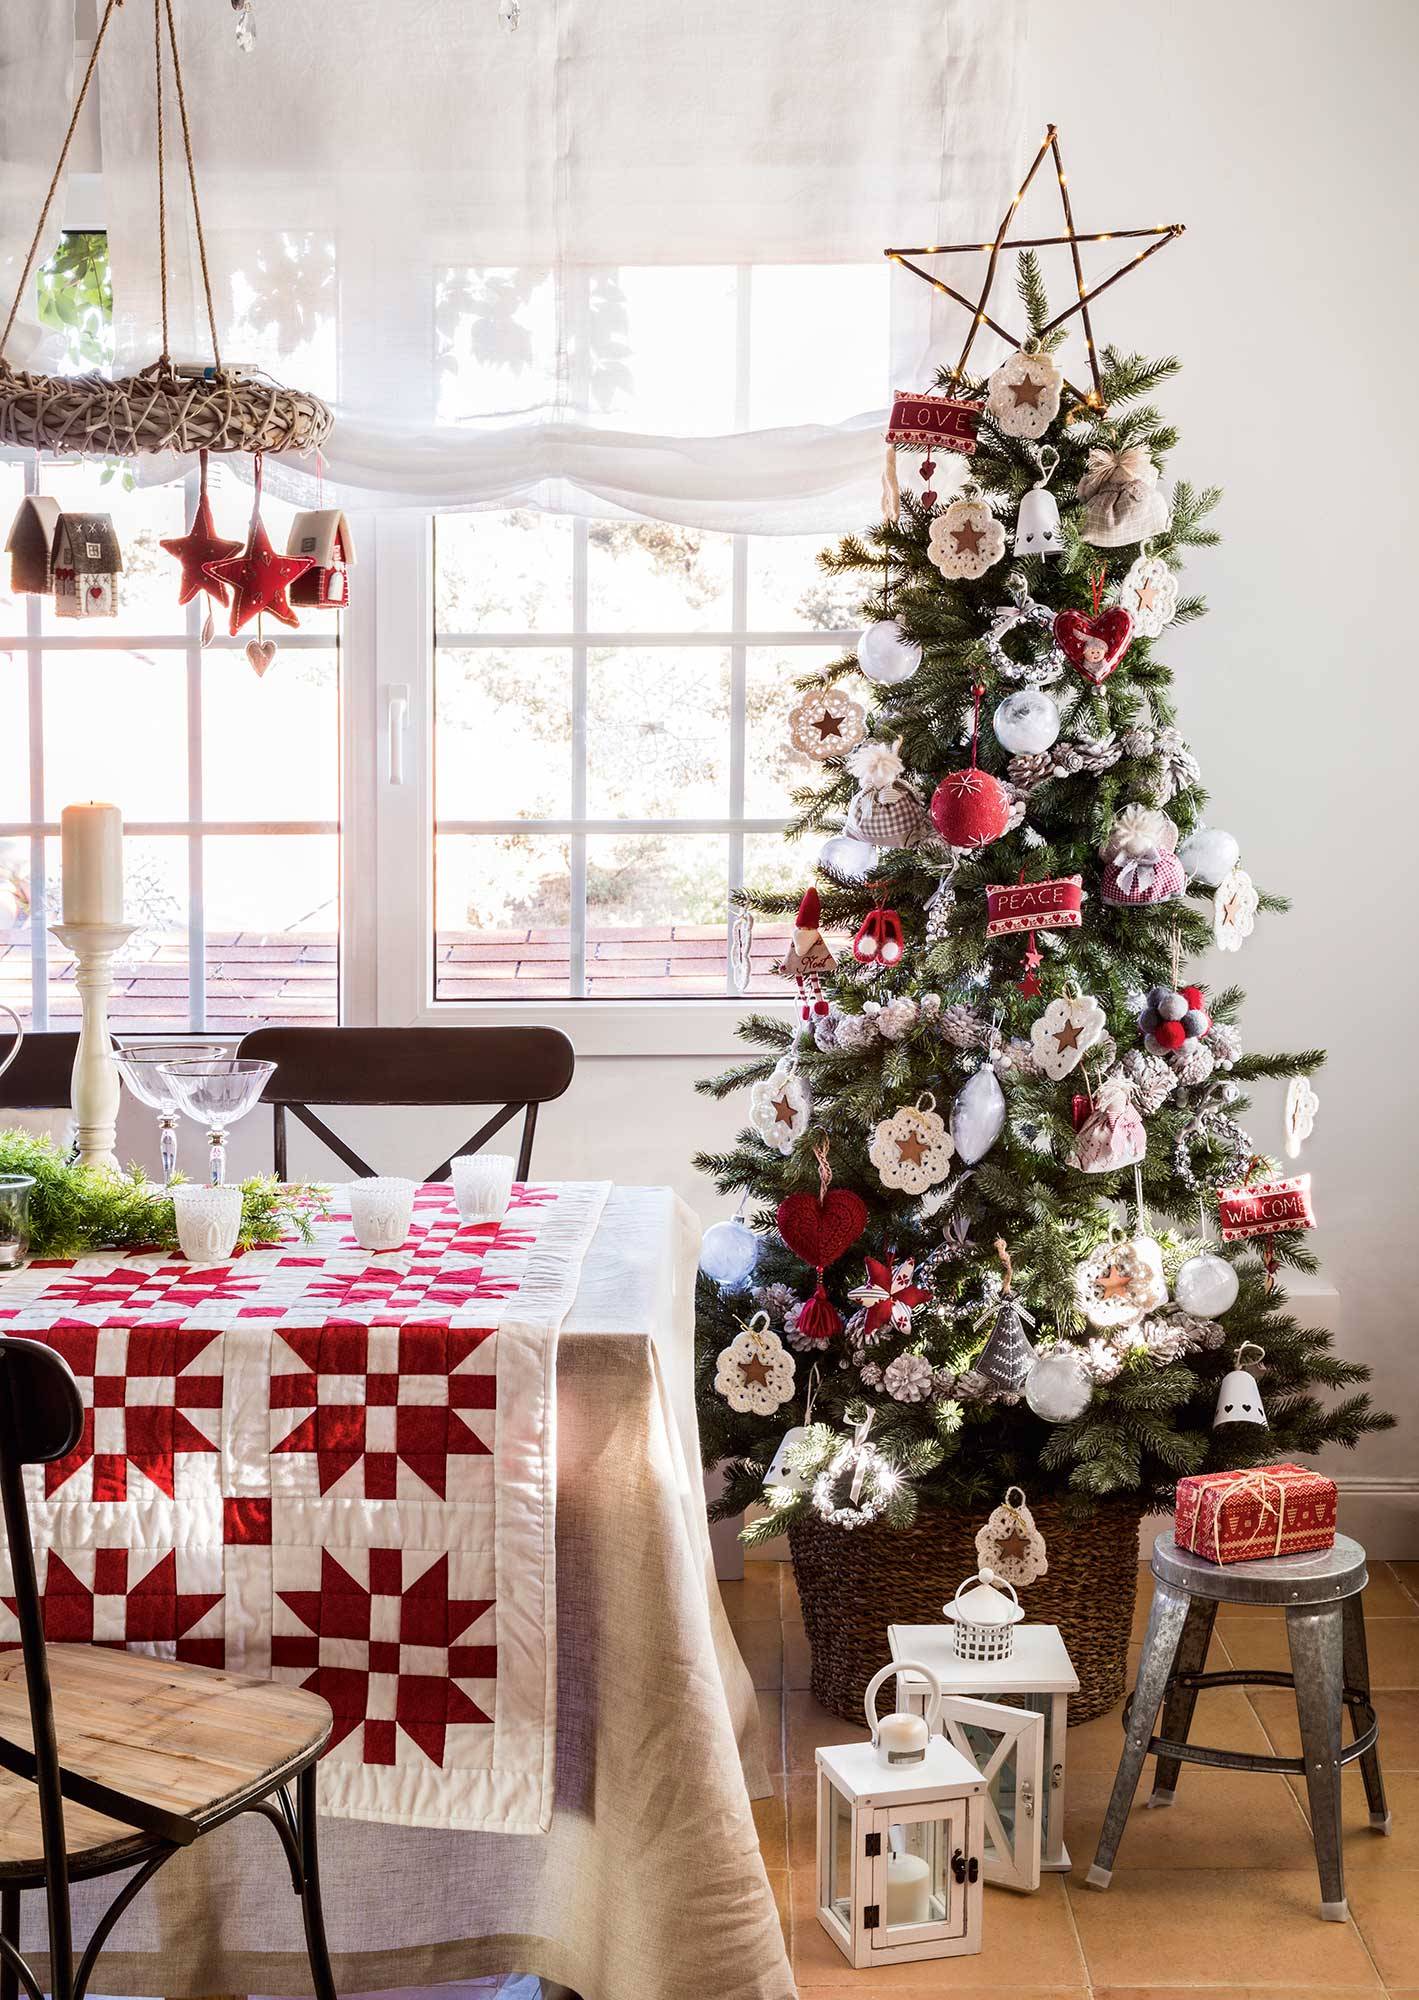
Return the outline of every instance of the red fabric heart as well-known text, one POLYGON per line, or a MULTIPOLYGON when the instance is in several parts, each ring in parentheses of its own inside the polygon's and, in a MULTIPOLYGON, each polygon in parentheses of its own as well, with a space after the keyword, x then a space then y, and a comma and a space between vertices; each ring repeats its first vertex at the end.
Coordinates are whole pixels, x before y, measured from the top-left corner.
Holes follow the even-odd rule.
POLYGON ((791 1251, 820 1272, 845 1254, 863 1233, 869 1216, 862 1198, 849 1189, 832 1186, 822 1200, 806 1191, 787 1196, 777 1207, 777 1224, 781 1238, 791 1251))
POLYGON ((1064 610, 1056 615, 1053 628, 1057 643, 1075 668, 1091 685, 1100 685, 1112 674, 1127 650, 1133 634, 1133 618, 1122 606, 1114 606, 1092 617, 1078 610, 1064 610))

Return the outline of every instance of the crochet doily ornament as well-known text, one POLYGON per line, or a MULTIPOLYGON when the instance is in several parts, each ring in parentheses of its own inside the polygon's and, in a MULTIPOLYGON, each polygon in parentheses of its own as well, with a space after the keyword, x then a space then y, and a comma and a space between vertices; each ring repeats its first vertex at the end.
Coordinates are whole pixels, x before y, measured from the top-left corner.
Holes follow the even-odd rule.
POLYGON ((1082 539, 1094 546, 1104 548, 1123 547, 1162 534, 1168 526, 1170 510, 1154 463, 1145 448, 1137 446, 1114 452, 1098 447, 1091 450, 1085 473, 1078 482, 1078 497, 1086 503, 1080 528, 1082 539))
POLYGON ((1127 573, 1119 590, 1118 604, 1132 615, 1135 631, 1143 638, 1157 638, 1175 616, 1179 595, 1178 580, 1165 561, 1157 557, 1139 555, 1127 573))
POLYGON ((1319 1106, 1319 1100, 1307 1077, 1295 1076, 1290 1079, 1286 1094, 1284 1114, 1285 1148, 1287 1156, 1292 1159, 1299 1158, 1305 1140, 1312 1135, 1319 1106))
POLYGON ((978 1562, 1017 1587, 1024 1587, 1048 1572, 1047 1546, 1028 1507, 1024 1490, 1018 1486, 1007 1487, 1003 1502, 994 1509, 974 1538, 978 1562))
POLYGON ((1031 440, 1040 438, 1058 415, 1064 378, 1053 358, 1046 352, 1029 353, 1019 349, 990 376, 987 412, 998 429, 1011 436, 1031 440))
POLYGON ((790 738, 795 748, 816 761, 825 761, 842 757, 863 741, 866 735, 866 710, 842 688, 834 685, 809 691, 789 713, 790 738))
POLYGON ((926 1092, 916 1106, 905 1106, 875 1126, 868 1154, 884 1186, 915 1195, 948 1178, 955 1147, 944 1121, 934 1108, 934 1099, 926 1092))
POLYGON ((1086 1052, 1096 1044, 1105 1032, 1107 1019, 1104 1009, 1094 996, 1066 995, 1052 1000, 1031 1026, 1031 1045, 1038 1067, 1053 1081, 1061 1080, 1076 1068, 1086 1052))
POLYGON ((1240 950, 1242 942, 1252 934, 1259 905, 1258 895, 1248 871, 1236 865, 1227 874, 1217 888, 1214 899, 1214 935, 1218 950, 1234 952, 1240 950))
POLYGON ((766 1314, 758 1314, 717 1357, 714 1387, 737 1413, 767 1416, 791 1398, 794 1391, 795 1363, 775 1332, 769 1327, 766 1314))
POLYGON ((1107 1330, 1131 1325, 1166 1302, 1168 1296, 1160 1247, 1152 1238, 1139 1235, 1126 1242, 1104 1242, 1075 1269, 1075 1290, 1081 1310, 1092 1325, 1107 1330))
POLYGON ((1092 1173, 1112 1172, 1142 1162, 1147 1150, 1146 1129, 1133 1101, 1129 1079, 1120 1072, 1105 1078, 1078 1133, 1068 1164, 1079 1170, 1092 1173))
POLYGON ((962 498, 951 502, 932 523, 928 545, 929 557, 947 580, 975 580, 982 576, 1005 555, 1005 530, 988 505, 979 499, 962 498))
POLYGON ((1052 621, 1055 639, 1069 661, 1084 679, 1094 686, 1102 685, 1112 674, 1124 656, 1132 640, 1134 625, 1131 613, 1120 604, 1091 614, 1071 609, 1059 612, 1052 621))
POLYGON ((807 1130, 812 1114, 812 1094, 809 1084, 788 1059, 779 1063, 770 1077, 757 1082, 751 1087, 749 1115, 752 1126, 764 1142, 786 1157, 807 1130))

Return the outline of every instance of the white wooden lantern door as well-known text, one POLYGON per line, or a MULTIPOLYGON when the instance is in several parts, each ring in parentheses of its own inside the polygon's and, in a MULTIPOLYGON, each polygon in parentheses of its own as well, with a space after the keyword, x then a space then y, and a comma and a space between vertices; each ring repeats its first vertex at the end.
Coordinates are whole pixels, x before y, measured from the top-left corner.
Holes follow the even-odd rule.
POLYGON ((970 1823, 982 1804, 979 1794, 976 1798, 877 1808, 871 1816, 870 1907, 876 1919, 866 1931, 870 1953, 857 1964, 901 1962, 944 1955, 951 1945, 979 1939, 981 1895, 978 1822, 970 1823))
POLYGON ((943 1699, 940 1727, 950 1744, 975 1765, 988 1786, 982 1800, 984 1823, 983 1871, 987 1883, 1026 1892, 1039 1889, 1045 1803, 1044 1720, 1037 1712, 950 1694, 943 1699))

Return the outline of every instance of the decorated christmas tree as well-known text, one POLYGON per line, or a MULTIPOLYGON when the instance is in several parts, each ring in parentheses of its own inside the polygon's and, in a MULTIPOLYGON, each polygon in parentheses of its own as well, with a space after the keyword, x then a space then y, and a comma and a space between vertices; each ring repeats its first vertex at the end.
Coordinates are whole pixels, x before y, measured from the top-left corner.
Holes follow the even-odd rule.
POLYGON ((707 1233, 700 1298, 699 1411, 706 1462, 727 1464, 721 1514, 768 1503, 746 1540, 801 1530, 848 1532, 952 1518, 978 1525, 1013 1483, 1081 1527, 1100 1507, 1167 1508, 1180 1475, 1310 1454, 1390 1424, 1354 1386, 1368 1375, 1293 1314, 1278 1274, 1312 1269, 1310 1180, 1246 1127, 1253 1085, 1279 1080, 1265 1114, 1293 1156, 1310 1128, 1320 1050, 1275 1055, 1247 1048, 1236 986, 1201 984, 1188 967, 1211 946, 1231 954, 1283 900, 1251 885, 1234 837, 1208 821, 1209 797, 1174 707, 1171 643, 1206 607, 1180 580, 1188 552, 1212 544, 1217 491, 1168 476, 1178 435, 1154 400, 1180 364, 1094 346, 1087 304, 1053 316, 1033 251, 1018 254, 1021 344, 987 377, 970 371, 971 342, 930 393, 896 398, 881 522, 820 557, 829 576, 861 578, 865 630, 856 655, 800 683, 792 740, 821 766, 821 781, 797 793, 791 835, 825 835, 816 881, 797 896, 745 893, 744 917, 795 921, 783 968, 801 996, 797 1019, 751 1014, 739 1032, 760 1053, 701 1087, 716 1097, 747 1089, 750 1121, 732 1150, 699 1158, 720 1190, 743 1193, 739 1218, 707 1233), (1082 326, 1092 386, 1072 388, 1061 351, 1072 323, 1082 326))

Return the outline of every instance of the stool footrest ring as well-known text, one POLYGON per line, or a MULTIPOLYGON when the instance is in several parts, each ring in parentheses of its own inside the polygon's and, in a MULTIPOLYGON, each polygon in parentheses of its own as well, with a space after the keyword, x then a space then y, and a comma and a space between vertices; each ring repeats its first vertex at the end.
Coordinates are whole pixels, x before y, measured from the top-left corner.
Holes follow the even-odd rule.
MULTIPOLYGON (((1241 1771, 1302 1776, 1306 1770, 1305 1758, 1225 1750, 1151 1735, 1146 1753, 1164 1758, 1241 1771)), ((1172 1677, 1167 1687, 1179 1685, 1200 1691, 1210 1688, 1251 1685, 1295 1687, 1294 1675, 1277 1670, 1233 1669, 1212 1672, 1180 1673, 1172 1677)), ((1367 1692, 1346 1687, 1342 1697, 1357 1730, 1354 1740, 1342 1748, 1340 1765, 1348 1765, 1366 1754, 1378 1740, 1378 1723, 1367 1692)), ((1125 1703, 1122 1718, 1124 1730, 1128 1728, 1133 1702, 1131 1693, 1125 1703)))

